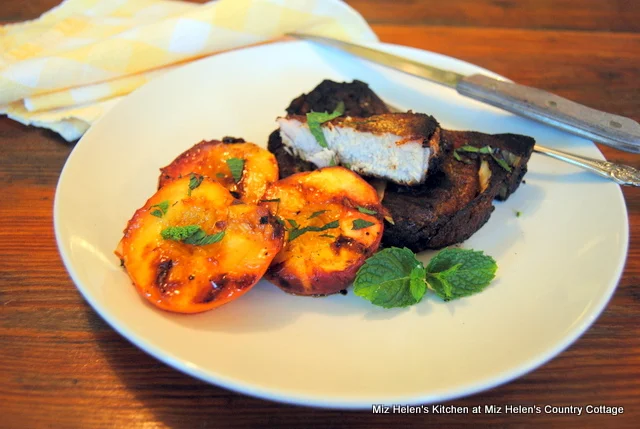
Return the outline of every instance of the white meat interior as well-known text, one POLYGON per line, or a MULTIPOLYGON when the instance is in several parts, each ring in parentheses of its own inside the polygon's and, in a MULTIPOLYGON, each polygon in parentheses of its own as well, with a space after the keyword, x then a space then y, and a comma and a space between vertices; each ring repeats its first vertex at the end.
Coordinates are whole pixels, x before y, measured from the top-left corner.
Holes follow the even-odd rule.
POLYGON ((350 127, 337 127, 330 124, 323 125, 322 129, 328 148, 321 147, 308 128, 307 124, 294 119, 278 118, 282 141, 295 155, 319 167, 325 167, 332 164, 332 160, 337 164, 348 165, 351 170, 367 175, 375 176, 389 179, 398 183, 415 184, 423 182, 426 176, 431 152, 430 147, 422 147, 422 140, 404 141, 399 144, 403 137, 390 133, 375 134, 367 132, 362 132, 350 127))

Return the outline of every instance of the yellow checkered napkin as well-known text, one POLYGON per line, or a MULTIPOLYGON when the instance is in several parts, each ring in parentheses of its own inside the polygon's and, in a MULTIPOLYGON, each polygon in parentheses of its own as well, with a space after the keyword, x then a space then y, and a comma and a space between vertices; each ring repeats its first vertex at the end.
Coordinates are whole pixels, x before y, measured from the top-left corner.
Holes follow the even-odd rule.
POLYGON ((0 26, 0 112, 21 123, 52 129, 69 141, 79 138, 93 122, 105 113, 124 95, 157 76, 187 62, 218 52, 276 39, 287 33, 296 31, 360 42, 377 41, 376 36, 360 15, 338 0, 219 0, 201 5, 178 1, 156 0, 67 0, 35 21, 0 26))

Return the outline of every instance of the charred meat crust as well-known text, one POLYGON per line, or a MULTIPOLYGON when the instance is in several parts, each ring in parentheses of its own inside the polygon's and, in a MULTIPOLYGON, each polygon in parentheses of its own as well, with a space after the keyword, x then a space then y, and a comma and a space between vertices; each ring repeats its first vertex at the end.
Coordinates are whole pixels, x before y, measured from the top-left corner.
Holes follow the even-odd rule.
POLYGON ((381 114, 390 112, 385 104, 369 87, 366 83, 356 80, 350 83, 340 83, 328 80, 324 80, 308 94, 303 94, 293 100, 286 110, 288 114, 303 115, 312 111, 321 112, 332 112, 341 100, 345 105, 345 113, 358 117, 365 117, 377 114, 381 114))
MULTIPOLYGON (((438 131, 440 127, 436 119, 429 115, 418 113, 407 112, 405 113, 388 113, 370 116, 364 118, 351 116, 346 114, 325 123, 321 126, 345 127, 352 128, 358 132, 369 133, 376 135, 387 134, 393 134, 403 138, 398 144, 410 141, 422 140, 422 147, 432 147, 431 140, 438 131)), ((296 120, 302 123, 306 123, 306 116, 300 115, 288 115, 286 119, 291 119, 296 120)))

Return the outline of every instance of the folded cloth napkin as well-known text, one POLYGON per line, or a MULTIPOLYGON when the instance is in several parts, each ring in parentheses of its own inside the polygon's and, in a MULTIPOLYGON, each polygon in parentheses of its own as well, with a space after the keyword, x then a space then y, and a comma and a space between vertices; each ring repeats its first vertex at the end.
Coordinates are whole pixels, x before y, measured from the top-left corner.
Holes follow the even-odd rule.
POLYGON ((0 26, 0 112, 21 123, 52 129, 69 141, 76 140, 123 96, 157 76, 188 62, 220 52, 278 39, 290 32, 324 35, 350 41, 361 42, 377 41, 377 37, 359 14, 339 0, 220 0, 202 4, 163 0, 66 0, 34 21, 0 26))

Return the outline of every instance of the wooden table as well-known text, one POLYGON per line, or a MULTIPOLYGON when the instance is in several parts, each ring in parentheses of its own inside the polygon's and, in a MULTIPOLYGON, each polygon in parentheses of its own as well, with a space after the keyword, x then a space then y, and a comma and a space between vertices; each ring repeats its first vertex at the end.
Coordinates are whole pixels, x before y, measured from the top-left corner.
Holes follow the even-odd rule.
MULTIPOLYGON (((279 427, 364 427, 421 426, 433 422, 442 428, 480 422, 497 426, 638 427, 640 404, 640 190, 624 188, 631 227, 630 249, 626 268, 615 295, 593 327, 569 349, 539 369, 511 383, 453 403, 460 406, 522 404, 581 405, 602 404, 624 406, 624 414, 616 417, 597 415, 574 417, 559 415, 373 415, 370 411, 354 412, 302 408, 251 398, 199 382, 154 360, 117 334, 83 301, 63 267, 56 248, 52 224, 52 205, 59 172, 73 147, 49 131, 22 126, 4 117, 0 118, 0 179, 3 188, 0 204, 0 428, 140 428, 279 427)), ((492 70, 527 85, 544 88, 592 107, 640 120, 640 4, 635 0, 450 0, 446 1, 348 0, 370 22, 382 41, 412 46, 453 56, 492 70)), ((4 0, 0 9, 0 23, 34 18, 57 4, 57 0, 4 0)), ((640 157, 602 147, 606 158, 640 168, 640 157)))

